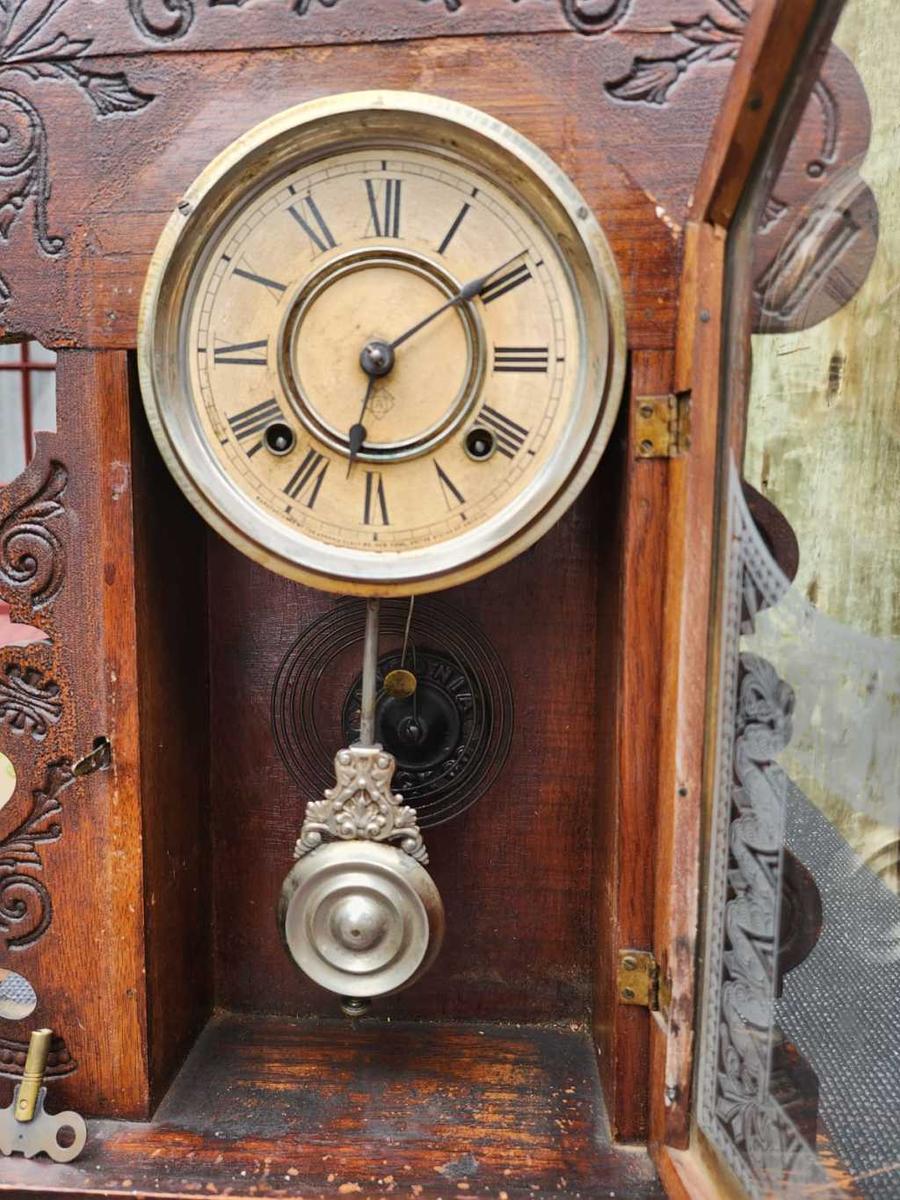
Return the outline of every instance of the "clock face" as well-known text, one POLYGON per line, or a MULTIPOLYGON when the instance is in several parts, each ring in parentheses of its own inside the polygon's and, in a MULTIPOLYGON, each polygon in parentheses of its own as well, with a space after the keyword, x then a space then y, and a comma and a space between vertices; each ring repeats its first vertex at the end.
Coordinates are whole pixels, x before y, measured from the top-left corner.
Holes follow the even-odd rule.
POLYGON ((150 272, 142 317, 142 385, 155 435, 178 480, 211 523, 245 551, 281 572, 333 590, 379 592, 428 590, 475 575, 507 559, 538 537, 583 487, 608 437, 622 385, 621 300, 609 252, 594 218, 567 180, 535 149, 504 126, 462 106, 405 93, 365 93, 314 103, 276 118, 225 152, 190 191, 166 230, 150 272))

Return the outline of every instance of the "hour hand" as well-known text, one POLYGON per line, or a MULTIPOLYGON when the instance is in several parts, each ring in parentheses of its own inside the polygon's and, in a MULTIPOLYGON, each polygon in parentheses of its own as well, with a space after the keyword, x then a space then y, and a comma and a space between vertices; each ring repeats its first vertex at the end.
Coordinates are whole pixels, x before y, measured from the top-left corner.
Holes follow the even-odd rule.
POLYGON ((350 453, 347 472, 348 479, 358 455, 364 444, 368 432, 362 422, 365 416, 374 388, 376 376, 372 373, 369 377, 366 393, 362 405, 358 422, 351 427, 348 433, 348 441, 350 453))

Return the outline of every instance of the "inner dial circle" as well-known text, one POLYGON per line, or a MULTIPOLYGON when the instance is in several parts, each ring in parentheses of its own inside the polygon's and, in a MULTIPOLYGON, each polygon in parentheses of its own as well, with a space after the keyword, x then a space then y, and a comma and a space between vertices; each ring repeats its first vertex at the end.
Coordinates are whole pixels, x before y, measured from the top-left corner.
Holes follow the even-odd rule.
MULTIPOLYGON (((282 385, 296 413, 309 432, 342 455, 350 455, 348 432, 358 419, 367 379, 359 361, 369 347, 383 343, 387 348, 403 329, 422 321, 460 291, 460 282, 423 254, 382 248, 361 251, 331 259, 303 282, 289 308, 281 338, 280 372, 282 385)), ((357 458, 371 462, 398 460, 424 453, 451 435, 469 415, 477 399, 483 375, 485 354, 482 324, 472 305, 454 306, 389 356, 388 369, 376 377, 365 413, 366 438, 357 458)))

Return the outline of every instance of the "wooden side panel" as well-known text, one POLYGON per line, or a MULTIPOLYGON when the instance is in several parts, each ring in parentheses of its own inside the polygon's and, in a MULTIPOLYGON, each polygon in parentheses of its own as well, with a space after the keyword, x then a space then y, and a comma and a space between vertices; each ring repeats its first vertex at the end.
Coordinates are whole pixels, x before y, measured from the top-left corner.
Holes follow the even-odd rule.
POLYGON ((601 901, 601 911, 610 910, 608 922, 598 926, 596 942, 594 1026, 611 1123, 616 1135, 624 1139, 642 1139, 647 1133, 647 1088, 649 1069, 649 1015, 646 1010, 620 1004, 615 985, 618 951, 625 948, 651 949, 656 866, 652 848, 656 819, 659 730, 665 718, 660 703, 660 670, 665 651, 663 631, 663 580, 658 566, 665 561, 668 463, 660 459, 638 459, 634 453, 634 423, 639 397, 664 395, 672 389, 673 356, 667 353, 633 355, 623 425, 627 435, 624 451, 621 511, 622 528, 619 573, 620 603, 615 636, 619 646, 615 678, 615 734, 612 764, 616 777, 614 819, 607 818, 598 834, 597 853, 610 856, 612 874, 599 870, 597 880, 612 883, 609 900, 601 901))
POLYGON ((38 456, 22 477, 0 493, 0 593, 11 605, 13 619, 43 629, 50 640, 27 648, 0 650, 0 747, 16 767, 19 786, 0 816, 0 934, 5 948, 4 962, 30 980, 38 994, 38 1007, 27 1021, 4 1024, 0 1073, 14 1078, 20 1073, 29 1029, 49 1025, 64 1040, 67 1056, 51 1070, 51 1108, 74 1105, 90 1114, 147 1115, 148 1107, 137 691, 127 363, 126 355, 66 352, 59 362, 59 433, 40 437, 38 456), (112 744, 112 765, 75 780, 71 767, 103 736, 112 744))
POLYGON ((208 728, 208 639, 206 609, 206 527, 178 490, 155 448, 139 398, 136 377, 131 378, 132 394, 137 634, 144 855, 144 896, 151 1094, 155 1106, 212 1009, 210 834, 208 807, 209 767, 208 728))
POLYGON ((714 530, 725 236, 722 230, 703 224, 692 241, 689 264, 691 305, 685 308, 685 337, 692 345, 691 451, 670 464, 667 545, 664 580, 664 643, 672 649, 665 657, 661 678, 661 712, 667 716, 659 731, 659 786, 657 813, 654 944, 665 992, 671 992, 671 1006, 663 1021, 652 1023, 654 1069, 651 1078, 651 1138, 681 1146, 688 1133, 695 1004, 700 825, 704 768, 710 609, 714 530))

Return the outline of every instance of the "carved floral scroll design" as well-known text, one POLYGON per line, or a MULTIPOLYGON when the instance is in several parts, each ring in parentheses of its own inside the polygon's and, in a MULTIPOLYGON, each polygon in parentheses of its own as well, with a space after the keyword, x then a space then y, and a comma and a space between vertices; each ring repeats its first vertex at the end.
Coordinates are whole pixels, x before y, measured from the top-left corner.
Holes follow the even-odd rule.
POLYGON ((17 734, 28 734, 36 741, 44 741, 51 727, 59 722, 62 714, 61 692, 59 686, 36 668, 9 663, 0 677, 0 724, 6 723, 17 734))
POLYGON ((49 891, 38 875, 43 866, 39 846, 59 840, 62 832, 61 825, 54 818, 63 810, 59 796, 76 778, 70 759, 61 759, 48 766, 42 787, 34 790, 29 811, 19 825, 0 841, 0 936, 5 938, 8 949, 22 949, 37 942, 49 927, 52 917, 52 901, 49 891))
MULTIPOLYGON (((172 42, 184 37, 192 27, 196 16, 196 0, 127 0, 129 12, 138 30, 150 39, 162 42, 172 42)), ((589 35, 606 32, 619 22, 631 8, 632 0, 559 0, 561 11, 569 23, 578 32, 589 35)), ((305 16, 316 8, 334 9, 340 0, 293 0, 292 11, 299 16, 305 16)), ((206 0, 208 8, 242 8, 254 0, 206 0)), ((442 3, 446 12, 452 14, 461 10, 467 0, 420 0, 421 3, 442 3)))
POLYGON ((68 472, 60 462, 52 461, 44 482, 38 491, 9 513, 0 525, 0 583, 14 590, 26 593, 34 610, 44 608, 56 598, 64 582, 66 569, 66 552, 58 527, 66 515, 62 501, 68 482, 68 472))
POLYGON ((746 501, 736 466, 732 463, 728 507, 729 544, 720 663, 720 703, 707 933, 707 978, 700 1057, 698 1118, 701 1127, 753 1197, 782 1195, 823 1181, 820 1164, 772 1088, 772 1052, 778 1033, 774 1020, 784 863, 784 826, 788 778, 776 760, 791 741, 794 692, 765 657, 741 651, 740 636, 753 633, 759 612, 782 601, 790 585, 761 537, 746 501))
MULTIPOLYGON (((631 6, 632 0, 560 0, 560 8, 567 20, 578 32, 586 34, 596 34, 608 31, 624 17, 631 6)), ((294 0, 294 11, 301 16, 306 15, 316 3, 326 8, 333 8, 339 0, 294 0)), ((447 13, 457 12, 464 7, 465 0, 442 0, 447 13)), ((421 0, 422 3, 432 3, 434 0, 421 0)))
MULTIPOLYGON (((49 81, 73 83, 83 92, 99 118, 135 113, 145 107, 153 98, 132 87, 124 73, 102 73, 80 61, 89 53, 94 40, 47 27, 70 0, 0 0, 0 242, 9 242, 12 229, 30 201, 32 208, 32 222, 37 245, 47 257, 58 257, 65 249, 65 239, 49 232, 48 207, 51 191, 48 163, 48 141, 46 125, 37 107, 15 87, 20 78, 41 85, 49 81)), ((0 305, 6 304, 13 296, 8 281, 0 274, 0 305)))
POLYGON ((608 94, 621 101, 663 105, 676 85, 688 76, 701 64, 735 60, 740 49, 749 15, 739 0, 717 0, 717 16, 706 14, 696 20, 688 22, 673 20, 670 28, 677 41, 670 53, 651 58, 636 55, 626 76, 605 85, 608 94))
MULTIPOLYGON (((193 25, 196 14, 195 0, 127 0, 128 10, 138 30, 147 37, 154 40, 165 42, 175 41, 185 36, 193 25)), ((207 0, 207 6, 211 8, 222 7, 241 8, 252 0, 207 0)))

